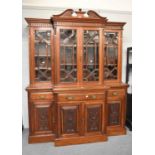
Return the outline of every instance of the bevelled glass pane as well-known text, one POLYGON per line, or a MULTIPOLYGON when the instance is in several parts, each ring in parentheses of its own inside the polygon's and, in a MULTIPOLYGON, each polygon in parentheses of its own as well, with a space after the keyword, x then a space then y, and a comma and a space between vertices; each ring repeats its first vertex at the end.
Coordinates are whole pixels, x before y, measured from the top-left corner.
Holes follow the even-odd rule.
POLYGON ((98 81, 99 79, 99 31, 95 30, 85 30, 83 34, 83 81, 98 81))
POLYGON ((60 32, 60 81, 63 82, 76 82, 77 80, 77 32, 76 30, 68 29, 61 29, 60 32))
POLYGON ((104 79, 107 80, 112 80, 117 79, 118 69, 118 33, 116 32, 106 32, 105 35, 105 48, 104 52, 105 50, 104 57, 104 79))
POLYGON ((51 40, 50 42, 51 35, 51 31, 47 30, 36 30, 35 33, 35 80, 38 81, 50 81, 51 79, 51 46, 50 48, 51 44, 51 40))

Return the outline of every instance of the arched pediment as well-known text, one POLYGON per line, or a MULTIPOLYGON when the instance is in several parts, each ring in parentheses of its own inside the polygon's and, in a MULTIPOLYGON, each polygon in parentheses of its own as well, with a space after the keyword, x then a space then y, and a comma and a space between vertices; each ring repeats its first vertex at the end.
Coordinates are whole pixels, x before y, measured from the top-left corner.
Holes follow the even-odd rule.
POLYGON ((65 21, 63 22, 67 21, 65 22, 69 21, 67 22, 75 21, 79 21, 80 19, 80 22, 90 22, 88 23, 92 22, 101 23, 106 23, 108 21, 106 17, 103 17, 99 15, 99 14, 94 11, 91 10, 87 11, 82 11, 82 9, 77 10, 79 11, 75 11, 72 9, 68 9, 66 10, 62 13, 58 15, 54 15, 51 19, 53 21, 65 21))

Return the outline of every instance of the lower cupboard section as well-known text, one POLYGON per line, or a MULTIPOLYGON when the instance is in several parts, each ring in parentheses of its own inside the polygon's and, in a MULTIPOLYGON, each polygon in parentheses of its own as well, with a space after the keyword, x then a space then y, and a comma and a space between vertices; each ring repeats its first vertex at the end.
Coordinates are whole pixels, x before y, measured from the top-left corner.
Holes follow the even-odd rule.
POLYGON ((100 102, 85 102, 65 103, 58 103, 58 136, 55 141, 55 145, 58 146, 63 145, 76 144, 92 142, 99 141, 103 141, 107 140, 107 137, 105 133, 105 105, 103 101, 98 101, 100 102))
POLYGON ((30 127, 29 134, 30 132, 29 139, 29 143, 41 142, 45 142, 54 140, 55 136, 54 135, 54 119, 53 115, 54 111, 53 104, 52 102, 44 101, 45 102, 33 101, 35 102, 31 102, 29 108, 30 108, 29 113, 30 111, 30 120, 29 118, 30 123, 30 127))
POLYGON ((126 134, 125 124, 126 112, 126 95, 122 95, 124 94, 112 97, 108 97, 107 104, 107 134, 108 136, 119 135, 126 134))
POLYGON ((78 100, 83 95, 73 96, 72 94, 72 98, 67 94, 57 94, 58 98, 52 98, 54 99, 58 99, 59 102, 52 101, 51 102, 49 98, 41 99, 36 98, 32 98, 29 103, 29 116, 30 126, 29 143, 47 142, 54 141, 56 146, 87 143, 103 141, 107 141, 107 136, 110 136, 126 134, 125 124, 126 102, 126 97, 123 90, 112 90, 107 96, 107 100, 104 92, 104 98, 100 92, 100 100, 96 100, 97 97, 91 98, 95 95, 84 95, 86 99, 84 100, 78 100))

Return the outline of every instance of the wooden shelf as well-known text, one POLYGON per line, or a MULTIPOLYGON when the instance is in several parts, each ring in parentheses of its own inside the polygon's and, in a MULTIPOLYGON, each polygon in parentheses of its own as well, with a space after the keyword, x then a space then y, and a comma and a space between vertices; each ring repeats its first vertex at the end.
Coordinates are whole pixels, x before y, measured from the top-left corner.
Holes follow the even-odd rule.
POLYGON ((105 47, 109 47, 118 48, 118 45, 111 45, 105 44, 105 47))
POLYGON ((77 47, 77 45, 69 44, 60 44, 61 47, 77 47))
MULTIPOLYGON (((61 47, 77 47, 77 45, 73 45, 67 44, 69 45, 60 44, 61 47)), ((96 45, 96 46, 94 44, 92 45, 82 45, 84 46, 82 47, 100 47, 96 45)))
POLYGON ((106 64, 103 66, 117 66, 117 64, 106 64))
POLYGON ((46 68, 48 67, 38 67, 40 68, 36 67, 35 66, 35 70, 51 70, 51 68, 50 67, 46 68))
POLYGON ((51 57, 51 55, 35 55, 35 57, 51 57))
POLYGON ((74 66, 78 64, 59 64, 62 66, 70 66, 74 65, 74 66))
POLYGON ((99 66, 99 64, 83 64, 84 67, 84 65, 89 66, 99 66))

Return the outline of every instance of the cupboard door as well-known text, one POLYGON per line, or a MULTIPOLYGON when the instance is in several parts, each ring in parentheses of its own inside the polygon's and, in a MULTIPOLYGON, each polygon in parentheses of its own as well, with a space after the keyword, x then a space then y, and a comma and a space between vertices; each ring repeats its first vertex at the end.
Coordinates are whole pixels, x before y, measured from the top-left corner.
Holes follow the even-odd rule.
POLYGON ((41 81, 45 82, 53 80, 52 79, 52 65, 51 61, 52 57, 52 40, 51 38, 53 37, 52 33, 52 29, 50 28, 35 28, 33 31, 34 36, 30 36, 34 38, 33 39, 32 45, 33 49, 32 49, 31 53, 34 53, 34 56, 32 58, 35 73, 34 74, 34 78, 35 82, 39 82, 41 81))
POLYGON ((104 33, 105 41, 104 58, 104 79, 107 80, 117 80, 119 75, 118 74, 118 68, 121 69, 120 64, 119 62, 121 58, 120 57, 120 42, 119 44, 120 38, 120 33, 118 32, 112 31, 108 31, 104 33))
POLYGON ((32 110, 31 114, 32 118, 32 129, 34 134, 39 134, 52 133, 53 131, 53 125, 54 121, 53 112, 52 103, 46 103, 34 102, 32 103, 32 107, 31 111, 32 110))
POLYGON ((60 69, 60 82, 66 82, 64 83, 73 82, 77 82, 77 30, 73 29, 60 29, 60 43, 59 47, 60 55, 59 53, 60 69))
POLYGON ((77 103, 73 103, 75 104, 64 105, 66 104, 61 105, 59 109, 60 115, 60 123, 61 133, 59 133, 63 136, 64 135, 75 135, 73 134, 79 135, 80 133, 80 127, 81 111, 81 105, 77 103))
POLYGON ((108 105, 108 121, 107 125, 110 126, 120 125, 121 110, 121 103, 118 101, 114 102, 109 102, 108 105))
POLYGON ((124 127, 125 123, 125 119, 126 107, 125 95, 121 94, 123 95, 114 96, 116 97, 110 97, 110 95, 108 99, 107 110, 107 126, 111 127, 116 126, 124 127))
POLYGON ((83 81, 99 81, 99 30, 84 30, 83 33, 83 55, 82 53, 83 57, 83 81))
POLYGON ((86 105, 85 103, 85 133, 88 134, 101 133, 103 129, 104 121, 104 117, 103 113, 104 115, 103 103, 96 103, 94 104, 90 103, 92 104, 87 103, 86 105))

